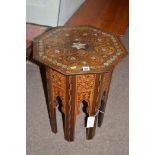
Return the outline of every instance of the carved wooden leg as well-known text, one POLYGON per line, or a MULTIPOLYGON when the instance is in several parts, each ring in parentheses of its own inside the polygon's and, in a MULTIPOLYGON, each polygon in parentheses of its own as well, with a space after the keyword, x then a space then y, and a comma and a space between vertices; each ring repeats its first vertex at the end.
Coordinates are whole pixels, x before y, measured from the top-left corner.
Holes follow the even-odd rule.
MULTIPOLYGON (((96 115, 96 114, 98 111, 99 103, 101 99, 102 83, 102 78, 103 78, 102 74, 96 74, 95 84, 94 91, 93 102, 89 104, 92 104, 92 109, 89 111, 89 115, 92 116, 96 115)), ((97 116, 95 116, 95 118, 94 127, 90 128, 87 128, 86 131, 86 137, 87 139, 91 139, 95 136, 96 124, 97 120, 97 116)))
POLYGON ((100 111, 98 115, 98 127, 102 127, 101 126, 103 122, 104 115, 105 111, 105 106, 106 104, 103 98, 101 101, 101 107, 99 109, 100 111))
POLYGON ((53 107, 54 102, 50 104, 50 120, 52 132, 57 133, 57 127, 56 114, 56 109, 57 108, 53 107))
POLYGON ((112 75, 112 71, 110 72, 104 73, 103 82, 103 95, 102 96, 100 110, 99 108, 100 111, 98 115, 98 127, 102 127, 101 126, 103 123, 104 114, 105 110, 108 97, 109 89, 112 75))
POLYGON ((56 114, 56 106, 55 99, 53 95, 52 84, 52 76, 51 78, 50 73, 49 71, 51 70, 47 69, 46 72, 47 70, 46 74, 47 72, 46 76, 47 78, 47 82, 48 96, 48 103, 49 109, 50 121, 52 132, 57 133, 57 129, 56 114))
POLYGON ((46 73, 46 69, 44 65, 39 65, 39 67, 41 78, 44 91, 45 99, 48 106, 48 95, 47 82, 46 73))
POLYGON ((95 135, 96 127, 97 118, 95 117, 94 127, 92 128, 86 128, 86 136, 87 140, 88 140, 92 139, 95 135))
POLYGON ((76 83, 75 76, 67 76, 66 79, 66 106, 65 119, 64 126, 65 124, 64 131, 64 135, 66 140, 68 141, 72 141, 74 140, 75 128, 75 121, 76 117, 75 110, 75 92, 76 86, 75 88, 76 83))

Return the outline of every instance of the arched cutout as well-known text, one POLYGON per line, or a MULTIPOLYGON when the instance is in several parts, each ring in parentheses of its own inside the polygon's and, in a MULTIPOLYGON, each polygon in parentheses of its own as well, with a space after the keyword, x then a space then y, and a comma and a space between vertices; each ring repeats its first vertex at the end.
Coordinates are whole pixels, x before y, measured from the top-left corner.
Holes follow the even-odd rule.
POLYGON ((55 103, 58 108, 58 109, 62 114, 62 109, 61 111, 62 107, 62 100, 60 96, 57 96, 55 100, 55 103))
POLYGON ((82 109, 85 114, 84 123, 85 128, 86 127, 87 121, 88 115, 89 117, 88 110, 88 101, 87 103, 84 99, 82 102, 83 104, 83 108, 82 109))
POLYGON ((87 103, 84 99, 82 102, 83 104, 83 108, 82 109, 85 114, 88 115, 88 101, 87 103))
POLYGON ((56 105, 58 108, 58 109, 62 116, 63 128, 64 132, 66 130, 64 129, 65 127, 65 115, 62 110, 62 105, 63 107, 62 102, 62 100, 60 96, 57 96, 55 100, 56 105))

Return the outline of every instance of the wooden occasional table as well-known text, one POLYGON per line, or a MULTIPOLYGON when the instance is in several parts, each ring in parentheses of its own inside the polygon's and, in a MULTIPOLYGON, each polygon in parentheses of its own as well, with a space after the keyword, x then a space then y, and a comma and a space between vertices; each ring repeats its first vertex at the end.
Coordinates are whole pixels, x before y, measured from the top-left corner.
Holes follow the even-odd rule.
POLYGON ((53 132, 56 133, 57 131, 56 114, 56 106, 59 105, 59 110, 62 112, 64 129, 64 136, 67 141, 74 141, 75 128, 76 116, 80 113, 79 111, 80 103, 83 103, 84 109, 83 111, 85 112, 87 117, 89 116, 96 117, 92 127, 86 128, 86 138, 91 139, 94 137, 97 120, 98 117, 98 126, 100 127, 102 124, 104 113, 108 95, 112 72, 116 64, 120 62, 127 54, 126 50, 117 36, 111 33, 106 33, 101 30, 91 26, 73 26, 71 27, 58 27, 48 31, 43 34, 34 41, 33 52, 33 58, 46 66, 47 85, 48 91, 48 102, 50 115, 51 127, 53 132))

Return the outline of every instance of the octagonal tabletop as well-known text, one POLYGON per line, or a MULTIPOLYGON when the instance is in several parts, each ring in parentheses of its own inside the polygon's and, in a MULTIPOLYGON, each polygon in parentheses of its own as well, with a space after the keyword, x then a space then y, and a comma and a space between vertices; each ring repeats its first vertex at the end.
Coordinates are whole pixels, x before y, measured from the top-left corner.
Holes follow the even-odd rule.
POLYGON ((60 72, 67 75, 74 74, 97 73, 106 72, 113 69, 116 64, 121 61, 121 59, 127 55, 127 51, 126 50, 121 42, 118 37, 113 34, 104 32, 101 30, 91 26, 75 26, 71 27, 58 27, 48 31, 39 37, 34 41, 34 50, 33 48, 34 53, 33 55, 34 59, 42 63, 47 66, 60 72))

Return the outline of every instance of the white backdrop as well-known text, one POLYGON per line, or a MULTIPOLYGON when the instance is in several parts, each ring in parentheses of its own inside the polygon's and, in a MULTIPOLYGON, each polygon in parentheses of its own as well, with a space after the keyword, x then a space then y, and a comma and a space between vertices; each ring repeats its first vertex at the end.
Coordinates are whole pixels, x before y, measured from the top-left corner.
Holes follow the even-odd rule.
POLYGON ((38 24, 53 26, 62 25, 69 19, 72 15, 80 6, 85 0, 27 0, 26 3, 26 21, 38 24))

